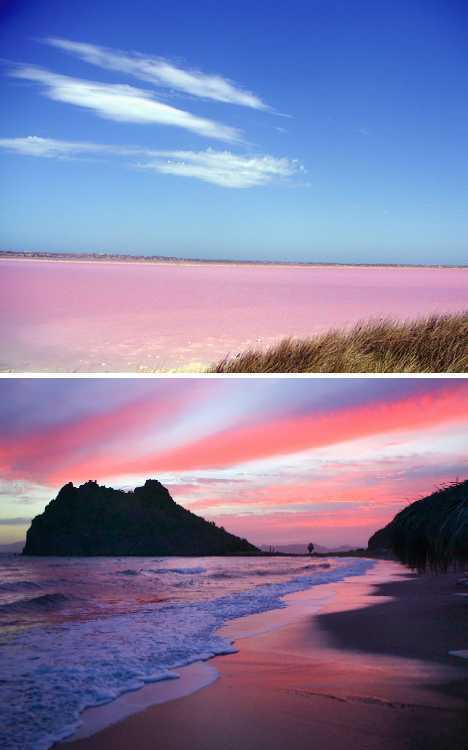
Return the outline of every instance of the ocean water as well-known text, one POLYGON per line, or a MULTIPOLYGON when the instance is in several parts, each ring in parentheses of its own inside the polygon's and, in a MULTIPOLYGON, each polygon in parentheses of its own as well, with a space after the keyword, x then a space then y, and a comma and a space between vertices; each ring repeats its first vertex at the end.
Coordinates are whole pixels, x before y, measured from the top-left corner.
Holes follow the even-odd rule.
POLYGON ((309 336, 335 326, 348 326, 362 319, 389 317, 405 319, 466 309, 468 297, 468 269, 357 267, 294 267, 205 264, 163 264, 0 260, 0 310, 1 370, 26 371, 125 371, 199 368, 250 347, 263 348, 286 336, 309 336))
POLYGON ((0 558, 0 721, 3 750, 47 750, 55 741, 71 735, 79 725, 81 712, 87 707, 108 703, 123 693, 143 687, 147 683, 177 678, 177 669, 191 663, 234 651, 233 644, 216 633, 227 622, 248 615, 283 607, 285 595, 364 573, 373 565, 372 561, 348 558, 310 559, 304 557, 276 558, 25 558, 2 554, 0 558))

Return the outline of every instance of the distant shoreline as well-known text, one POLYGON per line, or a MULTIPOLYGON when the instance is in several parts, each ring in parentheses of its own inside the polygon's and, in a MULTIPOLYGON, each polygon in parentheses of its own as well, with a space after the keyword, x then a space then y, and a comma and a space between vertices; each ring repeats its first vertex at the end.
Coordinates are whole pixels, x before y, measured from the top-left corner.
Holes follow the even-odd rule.
POLYGON ((12 251, 0 250, 0 260, 59 262, 123 264, 141 264, 183 266, 201 266, 205 265, 234 267, 241 266, 292 268, 376 269, 385 269, 468 270, 468 265, 436 264, 361 263, 317 262, 250 260, 186 258, 159 256, 135 256, 123 254, 65 253, 57 253, 26 251, 12 251))

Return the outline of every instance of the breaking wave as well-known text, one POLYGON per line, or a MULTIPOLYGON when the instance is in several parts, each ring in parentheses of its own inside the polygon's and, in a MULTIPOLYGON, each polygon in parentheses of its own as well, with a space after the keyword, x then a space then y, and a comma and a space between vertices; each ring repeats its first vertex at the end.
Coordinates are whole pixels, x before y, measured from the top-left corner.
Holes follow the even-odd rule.
POLYGON ((32 581, 25 580, 23 581, 11 581, 0 583, 0 592, 17 592, 35 590, 40 589, 41 585, 39 583, 32 581))
POLYGON ((72 598, 60 592, 43 595, 31 598, 25 598, 6 604, 0 605, 0 612, 28 612, 32 610, 38 611, 50 610, 62 606, 72 598))
POLYGON ((269 567, 253 568, 246 570, 235 569, 230 571, 222 570, 211 573, 209 577, 216 580, 231 579, 251 577, 284 576, 290 576, 293 574, 299 574, 307 571, 327 569, 331 567, 330 563, 310 563, 293 568, 286 566, 282 567, 278 567, 273 570, 269 567))
MULTIPOLYGON (((87 707, 99 705, 113 700, 123 693, 137 689, 148 683, 178 677, 174 670, 190 663, 235 651, 232 642, 218 634, 221 627, 233 619, 286 606, 283 596, 365 573, 374 563, 368 560, 343 559, 326 568, 326 563, 299 565, 292 559, 286 576, 286 562, 272 559, 263 566, 256 560, 218 559, 199 566, 156 569, 165 588, 161 589, 156 577, 140 575, 134 578, 131 587, 146 592, 139 607, 124 613, 106 611, 106 615, 57 622, 52 619, 0 639, 0 720, 4 750, 47 750, 55 742, 73 733, 79 724, 81 712, 87 707), (192 581, 186 595, 177 582, 162 573, 174 573, 180 577, 180 583, 192 581), (210 576, 227 577, 235 574, 239 581, 210 583, 210 576), (158 598, 161 594, 168 595, 166 600, 158 598), (242 573, 249 576, 242 581, 242 573)), ((43 613, 65 606, 69 599, 80 611, 82 598, 55 592, 2 606, 22 612, 25 608, 43 613)), ((119 582, 115 560, 102 561, 105 581, 119 582)), ((83 563, 82 578, 88 583, 96 573, 98 563, 83 563)), ((76 575, 76 567, 69 567, 65 561, 59 578, 76 575)), ((76 595, 75 579, 70 577, 70 588, 76 595)), ((132 595, 124 584, 125 597, 132 595)))
POLYGON ((189 567, 185 568, 181 567, 179 568, 165 568, 149 569, 145 572, 150 572, 159 575, 166 574, 189 575, 196 575, 201 574, 206 572, 206 568, 202 567, 189 567))

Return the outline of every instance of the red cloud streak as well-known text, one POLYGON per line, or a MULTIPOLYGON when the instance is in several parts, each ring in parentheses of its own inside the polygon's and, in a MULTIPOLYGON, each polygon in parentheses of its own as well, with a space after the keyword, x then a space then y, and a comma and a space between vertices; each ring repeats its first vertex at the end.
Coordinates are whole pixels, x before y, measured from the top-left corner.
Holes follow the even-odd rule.
POLYGON ((49 483, 57 483, 70 478, 79 481, 93 477, 107 477, 125 474, 153 474, 157 472, 182 471, 226 467, 245 462, 319 448, 356 439, 403 430, 414 431, 468 421, 468 390, 463 382, 455 385, 452 380, 451 387, 435 393, 406 397, 396 401, 346 408, 319 415, 312 415, 273 419, 267 422, 239 427, 219 432, 199 440, 188 441, 182 446, 172 450, 150 454, 138 459, 121 458, 117 461, 110 455, 68 466, 66 471, 53 469, 48 476, 49 483))
POLYGON ((117 452, 119 456, 117 466, 122 466, 125 460, 120 457, 121 452, 128 457, 128 439, 144 434, 146 428, 168 423, 176 418, 198 394, 187 390, 177 394, 177 398, 158 400, 145 396, 116 408, 76 418, 15 439, 11 438, 0 440, 0 467, 4 475, 9 478, 17 477, 47 481, 53 472, 62 472, 66 475, 74 474, 75 467, 87 455, 92 454, 94 458, 86 460, 91 465, 102 456, 106 456, 105 461, 115 461, 117 452))

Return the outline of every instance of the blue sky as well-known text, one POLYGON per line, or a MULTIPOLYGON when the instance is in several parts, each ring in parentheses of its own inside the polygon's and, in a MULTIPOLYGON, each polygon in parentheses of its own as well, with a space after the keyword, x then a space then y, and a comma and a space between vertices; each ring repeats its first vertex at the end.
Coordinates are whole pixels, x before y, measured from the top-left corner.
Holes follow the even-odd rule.
POLYGON ((0 3, 0 40, 2 48, 0 159, 3 176, 0 246, 6 249, 65 251, 100 251, 192 257, 348 262, 466 263, 467 229, 468 7, 458 0, 336 1, 222 3, 202 1, 164 4, 141 0, 132 2, 35 0, 0 3))

